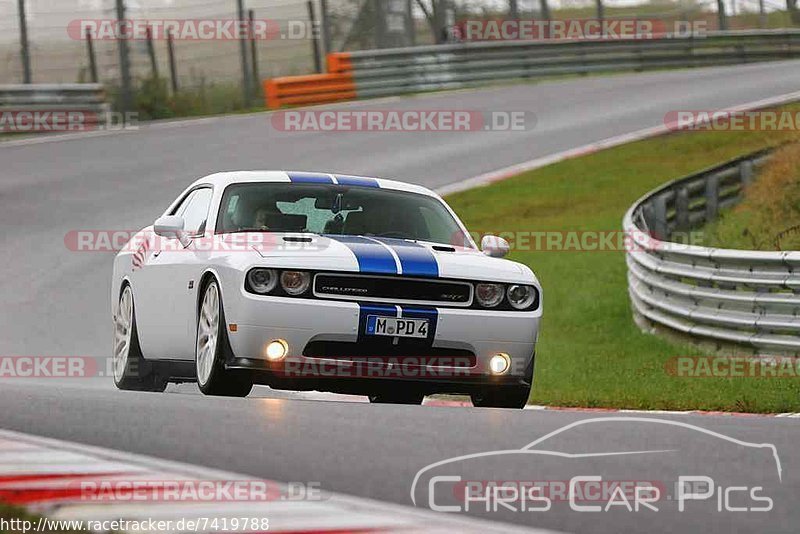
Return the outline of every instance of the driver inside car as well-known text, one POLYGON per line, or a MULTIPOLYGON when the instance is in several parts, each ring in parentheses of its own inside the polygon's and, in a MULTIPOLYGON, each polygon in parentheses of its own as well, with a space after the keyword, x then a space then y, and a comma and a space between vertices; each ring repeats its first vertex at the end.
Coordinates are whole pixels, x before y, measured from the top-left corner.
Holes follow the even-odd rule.
POLYGON ((269 230, 268 219, 269 221, 270 215, 276 214, 276 210, 271 209, 268 207, 260 207, 256 212, 254 218, 253 227, 260 230, 269 230))

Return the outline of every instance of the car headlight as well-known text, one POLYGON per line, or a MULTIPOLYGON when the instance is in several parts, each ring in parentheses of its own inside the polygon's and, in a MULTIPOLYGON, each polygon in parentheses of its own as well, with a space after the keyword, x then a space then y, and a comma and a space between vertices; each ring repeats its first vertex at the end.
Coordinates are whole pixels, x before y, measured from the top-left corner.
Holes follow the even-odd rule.
POLYGON ((306 292, 310 286, 310 282, 311 278, 309 272, 295 271, 282 271, 280 278, 281 288, 288 294, 292 296, 300 295, 306 292))
POLYGON ((491 308, 498 306, 502 301, 504 294, 504 289, 501 284, 485 283, 478 283, 475 287, 475 295, 478 302, 482 307, 491 308))
POLYGON ((537 292, 534 287, 525 285, 509 285, 506 292, 508 300, 512 307, 518 310, 523 310, 532 306, 536 300, 537 292))
POLYGON ((261 294, 267 294, 274 290, 277 285, 278 280, 278 276, 276 271, 272 269, 256 268, 249 271, 247 275, 247 281, 251 289, 255 292, 261 294))

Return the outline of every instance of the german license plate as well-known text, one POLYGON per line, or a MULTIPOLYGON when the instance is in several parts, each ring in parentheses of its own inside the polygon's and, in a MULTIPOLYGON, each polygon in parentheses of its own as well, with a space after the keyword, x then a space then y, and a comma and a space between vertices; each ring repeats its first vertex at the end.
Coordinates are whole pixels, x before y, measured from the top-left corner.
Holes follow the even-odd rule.
POLYGON ((428 319, 418 319, 398 318, 370 315, 367 317, 366 330, 366 335, 373 335, 414 338, 427 338, 429 330, 429 323, 428 319))

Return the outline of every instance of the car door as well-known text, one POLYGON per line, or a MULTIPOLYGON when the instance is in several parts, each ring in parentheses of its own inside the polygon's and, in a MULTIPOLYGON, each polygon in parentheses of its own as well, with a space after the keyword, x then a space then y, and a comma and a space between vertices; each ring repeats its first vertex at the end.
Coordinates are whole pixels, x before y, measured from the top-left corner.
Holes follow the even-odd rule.
MULTIPOLYGON (((136 315, 142 351, 146 358, 157 359, 190 360, 194 358, 194 336, 190 325, 194 322, 194 305, 196 301, 198 278, 204 267, 192 243, 184 247, 177 238, 154 236, 155 245, 141 268, 134 275, 133 282, 137 308, 136 315)), ((191 191, 171 214, 183 216, 184 220, 184 232, 190 237, 200 236, 204 233, 213 192, 210 187, 200 187, 191 191)))

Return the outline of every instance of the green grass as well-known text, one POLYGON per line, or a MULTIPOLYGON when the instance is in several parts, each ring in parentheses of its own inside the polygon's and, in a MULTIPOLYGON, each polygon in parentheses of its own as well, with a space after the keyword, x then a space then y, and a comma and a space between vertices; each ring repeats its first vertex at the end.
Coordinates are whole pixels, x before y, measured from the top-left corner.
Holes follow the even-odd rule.
MULTIPOLYGON (((579 251, 513 250, 509 258, 527 264, 535 271, 544 288, 544 314, 537 354, 535 382, 531 402, 548 405, 648 409, 693 409, 761 412, 800 411, 800 379, 761 379, 677 378, 665 372, 665 364, 671 357, 701 354, 700 350, 642 333, 633 322, 628 297, 623 251, 579 251)), ((453 195, 447 199, 472 231, 563 231, 578 230, 619 231, 623 214, 637 198, 662 183, 737 156, 784 141, 790 134, 762 132, 685 132, 625 145, 528 172, 497 184, 453 195)))
POLYGON ((721 248, 752 249, 769 251, 784 250, 800 250, 800 144, 792 143, 778 150, 760 172, 755 182, 744 190, 741 203, 731 209, 724 211, 718 219, 707 225, 705 229, 708 245, 721 248))
MULTIPOLYGON (((172 94, 167 82, 164 78, 154 79, 150 78, 137 81, 133 102, 135 111, 139 114, 138 119, 142 121, 186 117, 192 117, 259 112, 265 110, 263 99, 260 94, 252 95, 251 106, 245 106, 241 85, 234 83, 211 84, 203 83, 196 87, 181 87, 176 94, 172 94)), ((121 109, 122 104, 119 88, 110 86, 107 91, 115 109, 121 109)))

